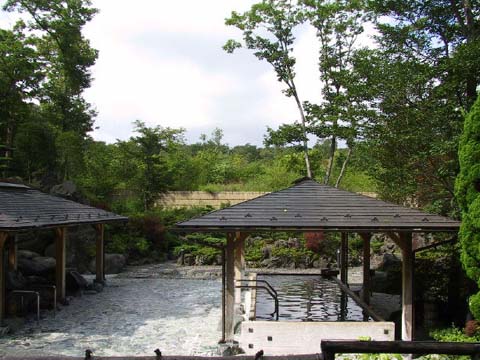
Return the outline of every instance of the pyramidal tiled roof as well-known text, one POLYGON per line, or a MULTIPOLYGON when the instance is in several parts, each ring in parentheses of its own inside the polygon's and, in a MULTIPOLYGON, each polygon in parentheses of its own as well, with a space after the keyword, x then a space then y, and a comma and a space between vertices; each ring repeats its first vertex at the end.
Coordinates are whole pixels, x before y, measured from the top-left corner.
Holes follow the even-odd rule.
POLYGON ((377 199, 327 186, 310 179, 302 179, 292 186, 286 189, 271 193, 219 210, 177 224, 177 229, 189 231, 244 231, 267 230, 299 230, 303 231, 314 230, 370 231, 408 231, 427 232, 436 231, 457 232, 461 223, 444 217, 382 201, 377 199))
POLYGON ((0 183, 0 231, 15 231, 47 227, 53 227, 89 224, 127 221, 128 218, 100 209, 44 193, 40 191, 21 185, 6 183, 0 183))

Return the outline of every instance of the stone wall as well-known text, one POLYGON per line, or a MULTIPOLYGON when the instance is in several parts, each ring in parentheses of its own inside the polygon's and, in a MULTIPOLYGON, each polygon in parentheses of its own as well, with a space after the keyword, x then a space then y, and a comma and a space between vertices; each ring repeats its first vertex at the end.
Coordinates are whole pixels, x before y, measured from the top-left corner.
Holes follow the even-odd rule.
POLYGON ((165 194, 156 202, 156 205, 167 208, 180 208, 200 206, 211 206, 215 208, 219 208, 226 205, 233 205, 268 193, 264 192, 249 192, 227 191, 214 193, 203 191, 173 191, 165 194))

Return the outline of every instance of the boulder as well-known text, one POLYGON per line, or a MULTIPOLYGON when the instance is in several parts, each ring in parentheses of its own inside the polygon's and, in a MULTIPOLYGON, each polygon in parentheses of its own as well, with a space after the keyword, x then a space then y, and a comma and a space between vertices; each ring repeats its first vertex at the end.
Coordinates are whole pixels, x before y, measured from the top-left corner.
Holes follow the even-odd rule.
POLYGON ((68 292, 72 292, 74 293, 83 290, 87 288, 88 284, 87 280, 80 274, 76 271, 71 270, 73 271, 68 271, 66 275, 66 288, 68 292))
POLYGON ((383 255, 383 258, 381 262, 378 267, 378 270, 387 272, 392 269, 397 270, 401 265, 401 261, 396 255, 388 253, 387 253, 383 255))
POLYGON ((288 246, 288 242, 285 240, 277 240, 276 242, 275 240, 274 246, 277 248, 287 248, 288 246))
POLYGON ((187 266, 193 266, 195 263, 195 257, 191 254, 185 254, 183 264, 187 266))
POLYGON ((261 249, 262 253, 263 259, 267 259, 271 257, 272 253, 272 246, 270 245, 266 245, 261 249))
MULTIPOLYGON (((105 254, 105 274, 117 274, 123 271, 126 265, 126 257, 122 254, 117 254, 113 253, 111 254, 105 254)), ((96 260, 95 258, 91 260, 89 267, 91 272, 95 273, 96 269, 96 260)))
POLYGON ((52 195, 56 195, 64 197, 71 197, 77 192, 77 188, 75 184, 71 181, 66 181, 61 184, 56 185, 51 188, 50 192, 52 195))
POLYGON ((299 239, 295 238, 289 238, 287 242, 288 246, 288 247, 293 248, 300 248, 300 244, 301 246, 299 239))
POLYGON ((49 273, 54 272, 56 263, 55 259, 50 257, 39 256, 39 255, 30 251, 21 250, 18 254, 18 270, 25 275, 46 275, 49 273))

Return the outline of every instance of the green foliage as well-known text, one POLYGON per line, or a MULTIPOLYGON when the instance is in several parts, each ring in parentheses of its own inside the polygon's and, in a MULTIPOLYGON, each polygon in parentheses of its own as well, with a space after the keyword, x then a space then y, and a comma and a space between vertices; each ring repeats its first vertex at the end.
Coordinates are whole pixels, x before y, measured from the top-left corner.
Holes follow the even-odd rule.
MULTIPOLYGON (((462 210, 462 223, 459 235, 462 249, 461 256, 462 262, 467 275, 480 286, 480 172, 480 96, 465 119, 464 130, 460 142, 459 149, 460 171, 456 181, 456 192, 457 198, 462 210)), ((480 292, 470 298, 469 306, 476 319, 480 319, 480 292)))
MULTIPOLYGON (((472 336, 467 336, 461 329, 457 328, 452 325, 450 328, 437 329, 430 331, 430 336, 434 339, 438 341, 445 342, 480 342, 480 335, 472 336)), ((468 356, 449 356, 445 355, 437 356, 430 355, 428 356, 423 356, 422 359, 428 360, 432 359, 451 360, 467 360, 471 358, 468 356)))

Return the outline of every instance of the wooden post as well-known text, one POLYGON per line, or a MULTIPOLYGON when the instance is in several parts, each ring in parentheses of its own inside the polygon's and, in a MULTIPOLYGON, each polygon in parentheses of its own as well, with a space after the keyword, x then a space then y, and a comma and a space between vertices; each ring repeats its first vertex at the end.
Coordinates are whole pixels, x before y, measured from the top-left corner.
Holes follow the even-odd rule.
POLYGON ((56 285, 57 297, 60 302, 65 303, 66 299, 66 281, 65 283, 66 275, 66 235, 67 229, 63 227, 64 228, 55 228, 56 235, 55 242, 56 273, 56 285))
POLYGON ((362 299, 366 304, 370 304, 371 283, 370 268, 370 253, 371 247, 370 249, 371 233, 361 233, 360 235, 363 240, 363 294, 362 299))
POLYGON ((232 233, 227 234, 226 257, 226 279, 225 314, 225 341, 229 342, 233 341, 234 333, 235 300, 234 297, 235 284, 234 273, 234 259, 235 253, 234 234, 232 233))
POLYGON ((224 246, 222 249, 222 337, 220 341, 220 343, 225 343, 226 319, 226 288, 225 290, 226 284, 226 250, 224 246))
POLYGON ((9 243, 8 258, 8 267, 10 271, 17 271, 17 250, 16 235, 12 236, 11 236, 9 243))
POLYGON ((0 326, 3 326, 5 315, 5 307, 6 299, 5 288, 6 286, 5 281, 6 277, 5 275, 4 252, 5 245, 8 236, 7 233, 0 233, 0 326))
POLYGON ((413 274, 414 254, 412 250, 412 233, 401 233, 402 253, 402 340, 407 341, 413 340, 414 322, 413 295, 413 274))
POLYGON ((341 280, 343 283, 348 285, 348 234, 342 231, 341 236, 341 247, 340 252, 341 252, 340 256, 341 262, 340 260, 341 266, 340 272, 341 280))
MULTIPOLYGON (((246 235, 240 232, 236 232, 235 237, 235 242, 234 246, 235 246, 234 262, 235 284, 239 284, 236 282, 244 277, 245 262, 244 251, 244 246, 246 235)), ((242 303, 241 294, 241 288, 235 288, 235 303, 238 307, 242 303)))
POLYGON ((95 281, 99 283, 103 284, 105 279, 104 275, 104 258, 105 260, 104 253, 104 224, 95 224, 96 236, 96 277, 95 281))

